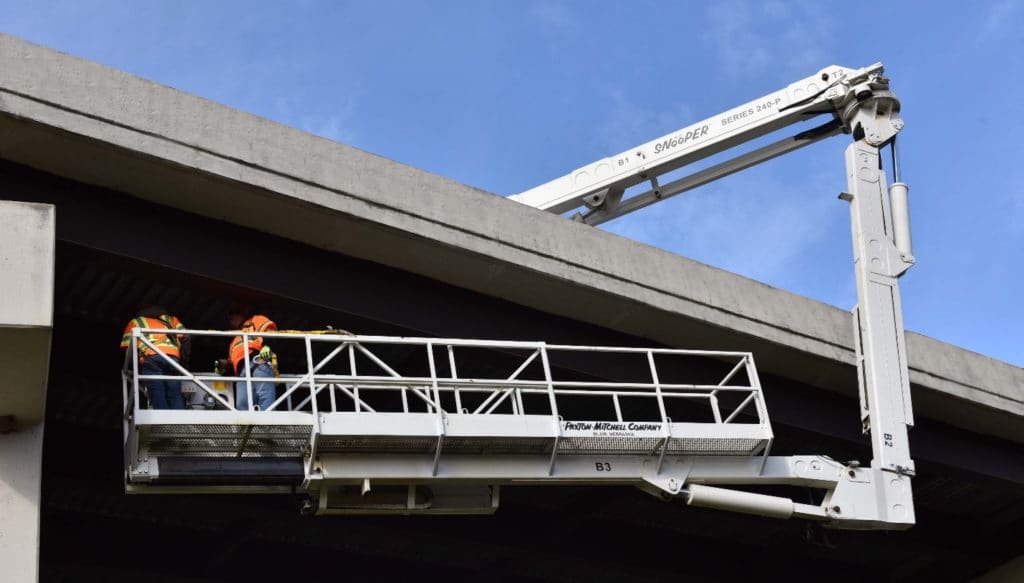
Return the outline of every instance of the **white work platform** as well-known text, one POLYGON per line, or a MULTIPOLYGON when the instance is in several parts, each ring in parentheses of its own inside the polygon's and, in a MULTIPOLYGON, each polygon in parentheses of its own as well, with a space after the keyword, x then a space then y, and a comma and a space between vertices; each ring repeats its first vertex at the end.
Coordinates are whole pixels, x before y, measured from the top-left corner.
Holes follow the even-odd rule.
MULTIPOLYGON (((297 343, 305 357, 305 371, 277 376, 277 402, 266 411, 235 409, 231 386, 237 381, 247 391, 252 376, 231 377, 190 371, 174 361, 178 375, 146 376, 135 369, 124 374, 126 477, 133 492, 168 481, 197 488, 228 483, 251 488, 267 482, 260 467, 275 475, 282 458, 302 459, 304 470, 291 481, 309 483, 322 460, 330 456, 420 456, 430 464, 432 478, 453 478, 451 458, 492 458, 532 456, 543 460, 544 476, 558 477, 560 461, 576 456, 629 456, 650 459, 660 468, 666 458, 681 456, 753 456, 768 452, 772 433, 752 356, 748 353, 551 345, 542 343, 310 334, 271 333, 261 335, 270 346, 297 343), (177 379, 204 397, 204 406, 180 411, 142 408, 147 379, 177 379), (596 379, 550 362, 564 355, 602 359, 615 380, 596 379), (712 382, 677 382, 692 367, 706 380, 711 370, 725 371, 712 382), (245 460, 251 474, 224 469, 225 476, 216 476, 216 468, 231 468, 234 460, 245 460), (200 468, 192 480, 180 470, 168 474, 162 466, 200 468), (675 409, 697 420, 674 421, 670 415, 675 409), (494 354, 510 368, 495 373, 494 354), (398 372, 411 364, 419 369, 413 374, 398 372), (489 361, 480 367, 473 359, 489 361)), ((234 337, 235 332, 183 331, 184 335, 234 337)), ((140 331, 134 332, 138 343, 149 344, 140 331)), ((375 479, 370 475, 349 478, 375 479)))

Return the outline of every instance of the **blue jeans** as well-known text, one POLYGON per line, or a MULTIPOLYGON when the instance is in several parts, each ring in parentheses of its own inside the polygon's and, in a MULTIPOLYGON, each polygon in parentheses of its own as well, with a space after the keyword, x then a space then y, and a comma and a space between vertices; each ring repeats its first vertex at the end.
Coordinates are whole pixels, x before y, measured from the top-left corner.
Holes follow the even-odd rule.
MULTIPOLYGON (((274 382, 258 382, 254 380, 252 384, 254 400, 260 410, 267 410, 276 401, 276 388, 274 382)), ((252 359, 252 378, 275 378, 272 366, 261 358, 256 357, 252 359)), ((236 386, 236 397, 235 401, 236 409, 242 411, 248 410, 248 397, 246 381, 237 381, 236 386)), ((238 376, 244 376, 244 369, 238 372, 238 376)))
MULTIPOLYGON (((181 380, 145 380, 145 384, 152 409, 186 409, 181 391, 181 380)), ((182 374, 162 357, 158 355, 146 356, 141 364, 140 375, 178 375, 182 374)), ((176 361, 175 357, 169 357, 176 361)))

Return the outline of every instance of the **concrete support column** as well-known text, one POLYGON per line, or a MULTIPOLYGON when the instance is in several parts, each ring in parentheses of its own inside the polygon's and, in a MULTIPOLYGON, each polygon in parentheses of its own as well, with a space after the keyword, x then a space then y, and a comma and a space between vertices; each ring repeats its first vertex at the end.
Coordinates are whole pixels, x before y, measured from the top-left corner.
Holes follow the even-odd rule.
POLYGON ((0 562, 3 580, 13 582, 30 582, 38 579, 40 489, 42 468, 43 424, 39 423, 9 434, 0 434, 0 562))
POLYGON ((0 347, 0 449, 0 580, 13 583, 37 581, 40 533, 40 509, 44 410, 52 329, 55 239, 55 208, 51 205, 0 200, 0 347))

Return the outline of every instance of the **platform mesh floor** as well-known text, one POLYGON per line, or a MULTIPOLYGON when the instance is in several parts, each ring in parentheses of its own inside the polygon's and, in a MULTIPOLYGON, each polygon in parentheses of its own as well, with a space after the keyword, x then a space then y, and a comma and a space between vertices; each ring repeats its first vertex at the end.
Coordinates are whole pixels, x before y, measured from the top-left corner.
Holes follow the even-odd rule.
POLYGON ((151 426, 142 438, 152 455, 187 455, 202 456, 237 455, 245 442, 243 453, 244 457, 259 456, 293 456, 300 453, 309 440, 310 427, 303 425, 229 425, 164 424, 151 426))

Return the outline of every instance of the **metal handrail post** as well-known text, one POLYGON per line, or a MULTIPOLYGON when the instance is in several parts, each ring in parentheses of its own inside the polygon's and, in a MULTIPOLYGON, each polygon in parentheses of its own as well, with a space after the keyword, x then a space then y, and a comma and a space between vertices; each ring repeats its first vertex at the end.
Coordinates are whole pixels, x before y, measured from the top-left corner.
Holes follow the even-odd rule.
POLYGON ((554 475, 555 463, 561 438, 561 421, 558 411, 549 360, 545 344, 542 342, 538 349, 541 359, 546 382, 555 434, 552 446, 552 451, 549 462, 548 471, 549 476, 554 475))
POLYGON ((140 408, 139 368, 138 341, 140 337, 140 333, 138 328, 133 328, 132 355, 133 377, 134 402, 133 413, 133 417, 137 418, 140 408))
POLYGON ((435 408, 438 416, 443 422, 443 411, 441 405, 439 386, 436 370, 436 366, 433 351, 433 343, 428 342, 426 345, 429 370, 431 378, 432 390, 434 396, 435 408))
POLYGON ((667 416, 659 378, 654 360, 652 351, 648 350, 647 353, 648 361, 653 383, 655 387, 656 396, 661 417, 663 423, 667 423, 667 416))
POLYGON ((538 350, 541 356, 547 388, 551 410, 551 415, 557 420, 559 416, 556 400, 553 380, 550 367, 546 345, 542 343, 538 350))
POLYGON ((752 358, 747 358, 747 370, 751 386, 755 392, 756 396, 756 400, 755 405, 758 413, 759 423, 766 426, 770 429, 770 421, 764 401, 763 394, 758 375, 757 376, 756 366, 752 358))
MULTIPOLYGON (((130 447, 131 438, 135 421, 135 417, 128 412, 129 406, 128 372, 124 369, 121 374, 123 390, 124 402, 121 410, 122 416, 122 420, 123 438, 122 447, 124 455, 124 463, 125 478, 127 481, 130 470, 131 460, 135 457, 133 452, 130 447)), ((133 404, 131 409, 135 410, 133 404)), ((128 354, 126 349, 126 358, 128 354)))
MULTIPOLYGON (((353 377, 357 376, 357 371, 355 359, 355 343, 349 343, 349 353, 350 375, 353 377)), ((352 390, 354 402, 354 412, 358 413, 361 411, 359 393, 359 385, 353 380, 353 388, 352 390)))
MULTIPOLYGON (((454 348, 450 343, 447 346, 448 357, 450 368, 450 376, 452 380, 458 379, 454 355, 454 348)), ((461 401, 460 388, 456 385, 454 388, 454 395, 456 407, 456 414, 462 414, 462 406, 461 401)))
POLYGON ((308 377, 311 393, 311 405, 314 418, 314 423, 318 431, 320 427, 317 402, 317 389, 315 381, 315 369, 313 363, 311 343, 308 334, 305 338, 306 357, 308 370, 308 377))
POLYGON ((662 444, 657 467, 656 473, 660 475, 671 435, 669 426, 670 420, 667 415, 665 407, 661 384, 657 372, 652 350, 647 350, 647 356, 650 370, 655 389, 657 400, 665 434, 662 444))
POLYGON ((123 401, 121 410, 123 419, 127 420, 128 414, 129 399, 128 378, 128 372, 123 370, 121 374, 122 384, 122 391, 123 401))
POLYGON ((122 371, 121 376, 122 382, 123 402, 121 410, 122 421, 125 443, 126 445, 129 433, 131 424, 134 423, 134 419, 128 411, 129 403, 128 375, 127 371, 122 371))
POLYGON ((764 450, 760 467, 760 473, 763 474, 768 461, 774 440, 770 419, 768 415, 766 405, 764 401, 762 389, 752 354, 748 354, 745 358, 747 362, 746 370, 750 384, 756 391, 757 394, 756 403, 760 424, 767 428, 769 436, 764 450))
POLYGON ((310 396, 313 422, 312 424, 309 442, 309 462, 306 466, 306 474, 307 480, 313 472, 313 467, 318 456, 318 450, 319 438, 322 430, 320 417, 318 411, 316 395, 315 370, 312 357, 312 347, 310 338, 307 334, 304 340, 305 348, 310 390, 310 396))
POLYGON ((432 470, 432 475, 436 476, 438 471, 440 458, 443 445, 443 440, 445 433, 445 426, 444 413, 441 404, 439 388, 432 342, 427 342, 426 347, 428 359, 428 363, 435 403, 435 407, 437 415, 438 429, 438 436, 432 470))
POLYGON ((247 411, 254 411, 253 391, 251 373, 251 364, 249 352, 249 346, 248 333, 242 332, 243 346, 243 351, 245 367, 246 389, 248 398, 247 405, 247 411))

